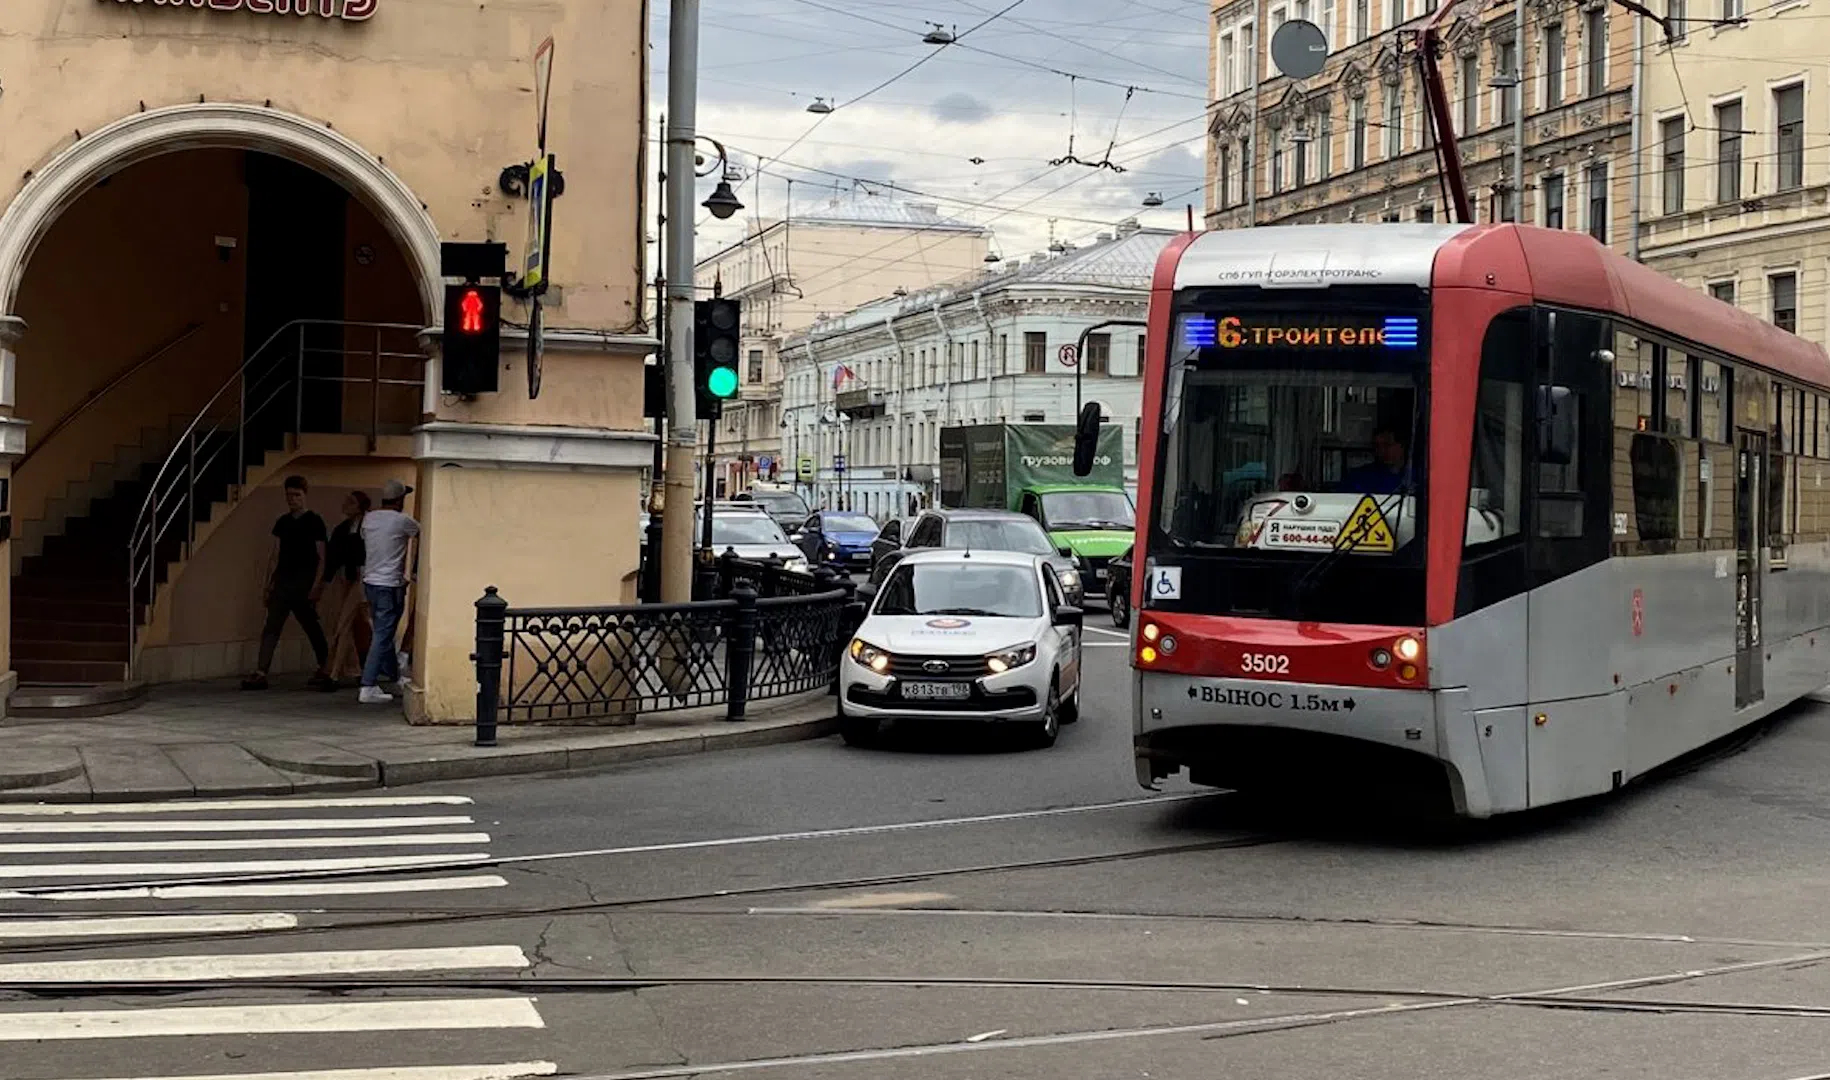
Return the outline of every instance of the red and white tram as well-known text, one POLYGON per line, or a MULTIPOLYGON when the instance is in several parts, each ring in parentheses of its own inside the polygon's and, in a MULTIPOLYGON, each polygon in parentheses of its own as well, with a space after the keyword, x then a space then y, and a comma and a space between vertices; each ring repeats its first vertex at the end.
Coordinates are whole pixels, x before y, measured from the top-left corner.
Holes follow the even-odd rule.
POLYGON ((1478 818, 1605 792, 1820 688, 1830 670, 1830 359, 1821 348, 1614 254, 1582 234, 1510 225, 1389 225, 1262 228, 1178 236, 1157 265, 1149 319, 1132 644, 1137 776, 1146 787, 1185 768, 1196 784, 1290 792, 1368 782, 1439 794, 1455 812, 1478 818))

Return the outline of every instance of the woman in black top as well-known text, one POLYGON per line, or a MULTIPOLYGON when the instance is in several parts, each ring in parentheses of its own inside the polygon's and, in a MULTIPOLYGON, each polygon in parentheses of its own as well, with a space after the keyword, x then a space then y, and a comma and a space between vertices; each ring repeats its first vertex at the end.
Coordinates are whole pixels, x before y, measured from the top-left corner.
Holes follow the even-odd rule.
POLYGON ((360 490, 349 492, 343 503, 343 519, 331 533, 327 546, 324 578, 326 585, 325 610, 331 614, 330 675, 333 682, 359 678, 363 661, 369 650, 371 632, 361 576, 366 554, 361 534, 362 519, 371 506, 370 496, 360 490))

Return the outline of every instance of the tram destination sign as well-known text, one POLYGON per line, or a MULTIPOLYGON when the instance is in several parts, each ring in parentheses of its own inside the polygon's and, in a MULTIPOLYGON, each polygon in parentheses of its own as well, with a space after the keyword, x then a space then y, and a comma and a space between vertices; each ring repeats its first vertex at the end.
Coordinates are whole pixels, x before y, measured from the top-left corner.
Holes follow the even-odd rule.
POLYGON ((1192 350, 1302 351, 1307 352, 1369 349, 1392 350, 1417 350, 1422 335, 1418 316, 1341 312, 1333 313, 1192 314, 1181 316, 1178 337, 1182 348, 1192 350))
POLYGON ((288 15, 298 17, 313 17, 354 22, 367 20, 375 14, 380 0, 99 0, 105 4, 131 4, 141 6, 202 9, 217 12, 231 12, 244 11, 256 14, 288 15))

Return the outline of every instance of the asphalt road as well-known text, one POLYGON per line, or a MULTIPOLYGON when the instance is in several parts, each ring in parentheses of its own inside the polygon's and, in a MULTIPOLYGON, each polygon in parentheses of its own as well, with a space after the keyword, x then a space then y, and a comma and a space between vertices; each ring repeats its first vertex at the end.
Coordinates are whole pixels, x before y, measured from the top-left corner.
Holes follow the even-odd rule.
POLYGON ((497 1080, 514 1076, 883 1078, 1330 1077, 1467 1080, 1601 1076, 1691 1080, 1799 1080, 1830 1072, 1830 711, 1809 704, 1614 798, 1493 823, 1453 828, 1402 821, 1368 806, 1281 817, 1183 786, 1146 794, 1131 778, 1123 639, 1090 620, 1086 717, 1048 751, 1017 751, 972 731, 946 731, 861 751, 836 740, 660 761, 587 776, 505 779, 345 800, 123 810, 104 815, 0 813, 0 969, 0 1074, 11 1080, 260 1076, 265 1080, 497 1080), (94 895, 71 884, 248 874, 249 861, 440 859, 361 877, 248 880, 94 895))

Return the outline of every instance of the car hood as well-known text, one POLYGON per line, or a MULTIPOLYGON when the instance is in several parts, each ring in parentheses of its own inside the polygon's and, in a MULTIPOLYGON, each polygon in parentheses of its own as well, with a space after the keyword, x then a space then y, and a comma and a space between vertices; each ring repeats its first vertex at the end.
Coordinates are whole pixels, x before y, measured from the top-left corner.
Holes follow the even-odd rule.
POLYGON ((759 544, 714 545, 715 552, 722 555, 727 549, 734 550, 738 557, 749 560, 763 560, 773 555, 785 559, 805 559, 805 553, 792 544, 759 544))
POLYGON ((978 655, 1038 640, 1048 622, 1041 618, 1012 618, 969 616, 873 616, 867 618, 857 635, 872 644, 896 653, 927 655, 978 655))
POLYGON ((1111 531, 1075 531, 1051 533, 1051 537, 1056 543, 1069 547, 1078 557, 1114 557, 1121 554, 1135 543, 1135 530, 1111 531))
POLYGON ((829 531, 823 535, 845 547, 870 546, 878 535, 876 532, 850 531, 829 531))

